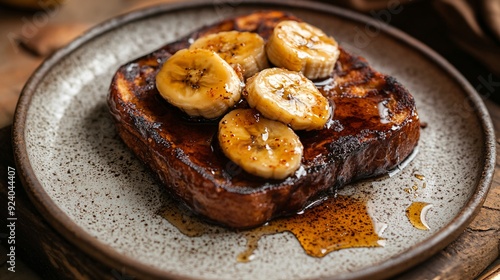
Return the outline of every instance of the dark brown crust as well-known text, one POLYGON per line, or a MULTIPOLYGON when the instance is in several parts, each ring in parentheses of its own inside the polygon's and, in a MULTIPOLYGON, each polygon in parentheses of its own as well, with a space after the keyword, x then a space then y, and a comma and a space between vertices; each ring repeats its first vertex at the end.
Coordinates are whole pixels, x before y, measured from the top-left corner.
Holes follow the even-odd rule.
MULTIPOLYGON (((296 213, 313 201, 334 192, 337 188, 353 181, 386 173, 404 160, 416 147, 419 137, 419 122, 414 100, 410 93, 392 77, 374 71, 363 58, 351 55, 343 50, 331 78, 318 83, 318 87, 330 100, 334 108, 333 117, 323 130, 298 133, 305 148, 300 172, 284 180, 271 181, 249 175, 230 162, 219 150, 217 142, 217 120, 192 119, 164 101, 159 95, 155 86, 155 75, 164 61, 178 50, 189 46, 189 41, 205 34, 228 30, 236 30, 257 32, 266 39, 277 22, 287 19, 299 20, 291 15, 276 11, 266 11, 227 20, 201 29, 150 54, 123 65, 114 76, 109 93, 108 104, 115 119, 118 132, 127 146, 158 175, 169 191, 195 212, 217 223, 234 228, 247 228, 260 225, 274 217, 296 213), (385 119, 380 116, 382 109, 386 110, 385 119)), ((236 106, 245 106, 244 102, 236 106)))

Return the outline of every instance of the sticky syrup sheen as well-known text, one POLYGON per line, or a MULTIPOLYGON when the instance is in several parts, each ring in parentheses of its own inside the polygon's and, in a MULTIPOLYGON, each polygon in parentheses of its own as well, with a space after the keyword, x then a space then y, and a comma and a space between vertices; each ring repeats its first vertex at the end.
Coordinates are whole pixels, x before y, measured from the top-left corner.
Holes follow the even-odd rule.
MULTIPOLYGON (((238 262, 248 262, 255 258, 254 252, 258 247, 258 242, 263 236, 277 234, 290 231, 297 239, 306 253, 311 256, 320 258, 335 250, 358 247, 381 247, 384 239, 379 237, 376 231, 375 226, 367 211, 366 202, 360 199, 344 196, 338 196, 329 199, 314 207, 299 214, 274 220, 260 227, 245 231, 239 231, 247 240, 246 249, 236 257, 238 262)), ((213 225, 208 224, 200 219, 191 215, 187 211, 180 209, 174 205, 169 205, 159 213, 186 236, 196 237, 208 232, 213 225)))
POLYGON ((432 206, 433 205, 425 202, 412 202, 410 206, 406 209, 406 215, 412 225, 416 228, 422 230, 429 230, 430 228, 427 223, 426 218, 427 211, 432 207, 432 206))
MULTIPOLYGON (((406 215, 411 224, 416 228, 422 230, 431 230, 427 223, 427 219, 426 218, 428 210, 434 206, 426 202, 418 201, 413 201, 406 209, 406 215)), ((425 176, 417 173, 412 176, 423 182, 422 184, 422 188, 425 189, 427 185, 425 176)), ((410 193, 415 193, 416 198, 416 193, 419 188, 415 183, 410 190, 410 188, 405 188, 405 192, 410 193)))

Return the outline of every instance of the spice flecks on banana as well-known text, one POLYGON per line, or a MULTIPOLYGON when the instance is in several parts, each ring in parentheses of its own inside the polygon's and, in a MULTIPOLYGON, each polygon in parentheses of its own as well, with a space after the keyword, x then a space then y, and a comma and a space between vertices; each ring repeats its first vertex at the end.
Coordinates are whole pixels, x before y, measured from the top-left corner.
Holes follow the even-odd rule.
POLYGON ((168 102, 184 111, 191 116, 201 116, 207 118, 216 118, 223 114, 240 99, 241 95, 242 85, 240 78, 233 68, 217 54, 211 51, 203 49, 192 50, 184 49, 177 52, 166 61, 160 70, 156 77, 156 85, 159 92, 168 102))
POLYGON ((282 21, 275 27, 266 45, 267 56, 274 65, 295 71, 301 71, 304 75, 310 79, 327 78, 332 72, 340 53, 337 42, 332 38, 326 35, 322 30, 307 23, 294 21, 282 21))
POLYGON ((303 151, 303 147, 299 138, 292 129, 280 122, 267 119, 258 112, 251 109, 236 109, 231 111, 222 118, 219 124, 218 138, 220 146, 224 154, 248 173, 265 178, 279 179, 283 179, 294 173, 300 166, 303 151))
POLYGON ((246 98, 250 107, 257 109, 265 116, 270 119, 277 120, 289 125, 293 130, 313 130, 322 129, 330 117, 331 111, 329 102, 316 87, 313 82, 306 78, 302 73, 288 70, 281 68, 268 68, 258 73, 247 80, 247 84, 245 90, 246 98))
POLYGON ((256 33, 248 32, 228 31, 207 35, 200 38, 191 44, 190 49, 207 49, 215 52, 221 56, 224 60, 234 67, 239 65, 243 71, 243 76, 247 78, 253 75, 257 72, 270 66, 269 65, 265 51, 265 43, 262 37, 256 33))

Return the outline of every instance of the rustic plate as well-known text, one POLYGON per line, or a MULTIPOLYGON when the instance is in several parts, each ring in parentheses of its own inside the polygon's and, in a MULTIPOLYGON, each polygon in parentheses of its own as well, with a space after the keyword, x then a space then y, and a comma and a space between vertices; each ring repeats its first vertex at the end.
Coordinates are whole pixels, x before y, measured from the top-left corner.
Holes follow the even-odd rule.
POLYGON ((57 230, 80 249, 103 263, 116 268, 126 267, 129 274, 160 278, 247 279, 359 278, 391 276, 418 263, 444 247, 460 234, 476 213, 485 198, 493 173, 494 153, 493 129, 485 107, 472 88, 448 63, 419 42, 388 26, 348 11, 317 3, 265 1, 235 2, 188 3, 150 8, 117 18, 96 27, 48 59, 35 73, 24 88, 15 116, 14 139, 16 160, 29 195, 39 210, 57 230), (340 194, 366 197, 372 219, 388 226, 380 235, 386 239, 385 247, 348 249, 333 252, 321 259, 307 256, 291 234, 285 233, 263 237, 252 262, 239 264, 235 257, 246 247, 243 234, 219 229, 195 238, 185 236, 157 213, 170 201, 149 173, 121 142, 114 129, 105 101, 110 80, 119 65, 155 49, 203 25, 239 14, 261 9, 279 9, 291 12, 331 34, 349 51, 364 56, 377 70, 394 76, 414 94, 422 121, 429 124, 422 132, 418 153, 412 162, 397 174, 348 186, 340 194), (411 225, 405 215, 405 210, 413 201, 422 201, 434 205, 426 214, 430 231, 419 230, 411 225), (425 181, 417 179, 414 174, 424 174, 425 181))

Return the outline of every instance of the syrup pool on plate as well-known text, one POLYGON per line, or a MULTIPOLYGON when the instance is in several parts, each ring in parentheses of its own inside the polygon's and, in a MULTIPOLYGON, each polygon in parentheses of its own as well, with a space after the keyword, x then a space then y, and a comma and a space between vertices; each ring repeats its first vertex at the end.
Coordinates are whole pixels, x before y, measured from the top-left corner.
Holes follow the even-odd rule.
POLYGON ((412 202, 410 206, 406 209, 406 214, 411 224, 416 228, 422 230, 429 230, 430 228, 427 223, 426 218, 427 211, 432 207, 432 204, 431 204, 424 202, 412 202))
MULTIPOLYGON (((347 196, 338 196, 324 201, 319 205, 292 216, 273 220, 266 224, 251 230, 237 231, 247 239, 246 249, 234 258, 239 262, 247 262, 252 260, 260 238, 266 235, 277 234, 284 232, 291 232, 298 240, 306 254, 315 257, 322 257, 333 251, 347 248, 362 247, 379 247, 383 245, 384 239, 377 234, 375 225, 368 213, 365 201, 347 196)), ((159 213, 185 235, 192 237, 201 236, 213 226, 206 223, 174 205, 169 205, 159 213)))

